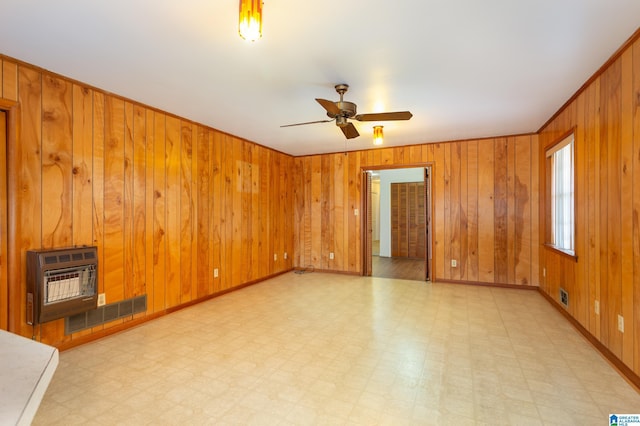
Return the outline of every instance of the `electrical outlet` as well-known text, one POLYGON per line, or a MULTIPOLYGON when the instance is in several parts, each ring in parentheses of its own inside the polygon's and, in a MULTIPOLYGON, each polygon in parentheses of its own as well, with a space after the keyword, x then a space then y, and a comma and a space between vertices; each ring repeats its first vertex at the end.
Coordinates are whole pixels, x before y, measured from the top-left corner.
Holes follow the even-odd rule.
POLYGON ((595 314, 599 315, 600 313, 600 305, 598 300, 595 300, 594 304, 594 308, 595 314))
POLYGON ((213 273, 214 278, 216 278, 220 275, 219 274, 218 268, 214 268, 213 273))
POLYGON ((284 258, 285 260, 289 257, 288 256, 287 252, 284 252, 284 258))
POLYGON ((99 306, 104 306, 106 303, 106 297, 105 293, 100 293, 99 295, 98 293, 98 297, 97 304, 99 306))
POLYGON ((358 216, 359 212, 360 211, 356 208, 355 210, 354 208, 354 215, 357 216, 358 216))
POLYGON ((274 261, 277 261, 277 254, 274 254, 274 261))
POLYGON ((620 315, 618 315, 618 328, 620 332, 624 333, 624 318, 620 315))
POLYGON ((334 259, 334 254, 335 253, 331 252, 329 254, 329 259, 332 260, 334 259))
POLYGON ((457 267, 457 260, 453 259, 451 261, 451 267, 457 267))

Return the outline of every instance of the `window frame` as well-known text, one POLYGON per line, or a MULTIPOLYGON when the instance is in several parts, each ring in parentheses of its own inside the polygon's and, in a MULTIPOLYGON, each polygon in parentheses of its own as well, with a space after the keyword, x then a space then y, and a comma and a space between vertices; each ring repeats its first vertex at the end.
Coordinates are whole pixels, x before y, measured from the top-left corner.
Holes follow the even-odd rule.
POLYGON ((577 261, 576 242, 576 206, 576 147, 575 128, 573 128, 562 135, 551 144, 544 149, 544 156, 543 160, 545 176, 545 216, 546 222, 544 239, 546 247, 558 253, 571 258, 577 261), (552 159, 554 154, 569 145, 572 145, 572 162, 571 166, 572 186, 572 230, 571 228, 572 236, 573 249, 564 248, 556 245, 554 241, 554 213, 552 209, 553 203, 552 196, 553 174, 553 164, 552 159))

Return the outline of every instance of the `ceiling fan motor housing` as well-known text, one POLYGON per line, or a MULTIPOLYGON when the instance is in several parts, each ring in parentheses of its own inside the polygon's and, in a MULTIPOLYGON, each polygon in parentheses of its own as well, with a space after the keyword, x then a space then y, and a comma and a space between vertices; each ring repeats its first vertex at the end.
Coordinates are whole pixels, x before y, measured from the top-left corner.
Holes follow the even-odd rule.
MULTIPOLYGON (((345 101, 338 101, 334 104, 339 108, 340 112, 339 114, 334 114, 330 112, 327 112, 327 116, 331 118, 336 118, 338 121, 341 117, 345 119, 350 118, 355 116, 357 112, 357 108, 356 104, 351 102, 345 101)), ((346 120, 345 123, 346 125, 346 120)))

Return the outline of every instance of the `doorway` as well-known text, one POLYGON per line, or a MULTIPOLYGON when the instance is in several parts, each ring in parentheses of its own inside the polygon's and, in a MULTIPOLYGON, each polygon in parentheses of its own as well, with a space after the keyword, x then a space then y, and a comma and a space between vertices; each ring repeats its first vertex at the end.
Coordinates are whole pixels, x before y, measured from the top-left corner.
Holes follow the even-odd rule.
POLYGON ((9 293, 8 284, 7 266, 8 262, 7 241, 7 205, 6 190, 7 186, 6 177, 6 158, 8 126, 7 119, 8 113, 0 108, 0 258, 4 260, 0 265, 0 330, 8 330, 9 317, 8 308, 9 293))
POLYGON ((363 176, 363 275, 368 276, 425 281, 431 279, 431 189, 430 184, 431 166, 386 169, 364 170, 363 176))

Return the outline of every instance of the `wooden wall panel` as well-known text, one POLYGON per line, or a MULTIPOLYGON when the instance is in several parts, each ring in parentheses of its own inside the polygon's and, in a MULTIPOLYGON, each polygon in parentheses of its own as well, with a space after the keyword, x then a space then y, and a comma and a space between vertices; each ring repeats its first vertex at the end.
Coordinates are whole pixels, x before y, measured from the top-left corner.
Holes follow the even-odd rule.
POLYGON ((72 157, 73 161, 72 168, 72 215, 73 230, 72 245, 93 245, 92 223, 93 219, 92 213, 93 195, 92 189, 93 171, 93 91, 78 85, 73 85, 73 118, 72 140, 73 150, 72 157))
MULTIPOLYGON (((21 105, 19 121, 22 137, 12 153, 16 160, 10 176, 21 190, 10 194, 15 201, 12 206, 11 262, 19 273, 12 282, 7 302, 8 322, 2 328, 54 345, 69 345, 115 325, 154 313, 163 314, 169 309, 290 269, 295 248, 293 233, 295 160, 291 157, 200 125, 23 64, 19 66, 3 58, 1 62, 0 89, 3 98, 17 100, 21 105), (98 292, 105 293, 107 304, 142 294, 147 294, 147 312, 64 336, 64 321, 60 320, 33 327, 27 325, 25 319, 25 251, 31 249, 66 246, 75 244, 95 244, 98 248, 98 292), (218 269, 219 277, 213 278, 213 267, 218 269)), ((330 204, 331 211, 341 211, 337 201, 330 204)))
POLYGON ((123 236, 123 240, 122 245, 124 258, 123 295, 123 299, 128 299, 134 296, 134 243, 135 239, 134 230, 134 194, 133 167, 134 155, 133 151, 134 127, 134 115, 133 104, 129 102, 124 102, 124 133, 123 146, 124 150, 123 165, 123 226, 122 230, 123 236))
POLYGON ((209 212, 213 209, 213 201, 211 195, 212 185, 211 178, 212 174, 211 147, 211 142, 209 138, 209 131, 203 127, 198 127, 196 134, 197 138, 195 146, 197 165, 197 171, 196 178, 198 183, 196 201, 197 226, 196 231, 197 236, 195 260, 197 280, 192 297, 196 299, 206 296, 212 291, 213 280, 212 251, 212 233, 211 226, 212 216, 209 212))
POLYGON ((530 192, 539 185, 531 182, 538 179, 538 136, 527 135, 507 138, 489 139, 422 145, 419 150, 415 147, 396 152, 394 148, 350 152, 344 155, 343 174, 337 172, 336 153, 295 158, 297 174, 296 180, 300 193, 295 199, 296 216, 302 221, 296 235, 296 242, 304 246, 299 247, 294 266, 301 267, 312 265, 317 269, 327 269, 358 274, 362 272, 360 229, 361 222, 354 209, 361 209, 360 169, 370 168, 398 167, 390 162, 402 159, 402 165, 412 164, 406 158, 406 153, 421 153, 418 158, 432 164, 433 242, 434 276, 436 280, 445 280, 522 285, 538 285, 538 237, 534 233, 533 223, 538 221, 538 196, 530 192), (329 263, 321 254, 343 240, 346 248, 339 259, 329 263), (341 213, 334 208, 322 208, 336 202, 341 190, 347 207, 341 213), (322 181, 334 181, 333 187, 323 187, 322 181), (458 260, 458 267, 450 267, 452 258, 458 260), (495 233, 496 223, 501 224, 500 233, 495 233), (493 271, 501 267, 500 279, 493 271), (337 216, 345 218, 340 226, 337 216), (322 223, 332 224, 322 228, 322 223))
MULTIPOLYGON (((539 155, 562 134, 574 129, 576 165, 576 258, 569 258, 544 247, 540 253, 540 263, 547 273, 541 288, 554 300, 558 300, 558 287, 568 288, 570 305, 567 311, 623 363, 640 375, 640 296, 639 292, 640 272, 639 204, 638 181, 640 150, 638 140, 640 136, 639 112, 640 104, 640 41, 636 40, 619 54, 579 95, 541 131, 539 155), (624 332, 618 331, 618 316, 624 317, 624 332), (594 307, 599 303, 599 313, 594 307)), ((542 166, 539 178, 540 188, 544 188, 546 175, 542 166)), ((540 215, 540 235, 545 235, 547 225, 540 215)), ((546 211, 545 198, 540 199, 540 211, 546 211)))
POLYGON ((132 234, 133 238, 131 259, 132 263, 132 286, 131 297, 146 294, 147 276, 147 266, 145 260, 147 252, 146 242, 147 238, 146 208, 147 206, 146 189, 147 121, 147 115, 145 109, 138 105, 134 105, 133 114, 133 144, 131 165, 132 171, 131 195, 132 203, 132 234))
POLYGON ((2 60, 2 74, 1 72, 2 79, 2 98, 8 100, 14 101, 18 100, 19 82, 18 73, 19 73, 17 64, 13 62, 6 60, 2 60))
POLYGON ((180 163, 180 225, 180 283, 181 289, 180 302, 185 303, 191 301, 193 297, 193 293, 197 294, 197 287, 196 282, 197 274, 193 274, 197 259, 192 247, 197 247, 197 235, 194 231, 195 208, 193 195, 197 193, 197 179, 193 179, 197 174, 197 170, 194 170, 193 141, 193 123, 182 121, 181 126, 180 163))
POLYGON ((640 339, 640 186, 636 183, 640 181, 640 43, 636 42, 633 47, 632 78, 632 98, 635 93, 635 100, 632 105, 633 132, 632 136, 633 154, 632 166, 633 170, 632 174, 634 183, 632 192, 633 206, 632 216, 633 224, 632 234, 633 238, 633 314, 634 318, 633 325, 634 347, 633 351, 634 355, 633 368, 635 372, 640 374, 640 339))
POLYGON ((495 205, 494 201, 495 191, 494 180, 495 158, 495 142, 492 138, 478 142, 478 194, 478 256, 479 270, 478 277, 481 282, 495 282, 495 251, 494 246, 495 236, 494 232, 495 226, 495 205))
POLYGON ((469 141, 467 144, 467 200, 466 216, 467 228, 467 248, 468 252, 467 256, 466 275, 466 279, 470 281, 479 281, 479 276, 478 249, 479 245, 478 206, 478 178, 479 174, 478 149, 478 141, 469 141))
MULTIPOLYGON (((104 177, 105 139, 105 97, 103 93, 95 91, 93 95, 93 128, 94 132, 93 139, 93 204, 92 208, 93 218, 93 243, 97 246, 98 264, 97 270, 98 276, 98 293, 105 293, 104 274, 105 276, 104 245, 104 193, 105 181, 104 177)), ((101 329, 101 326, 95 329, 101 329)))

